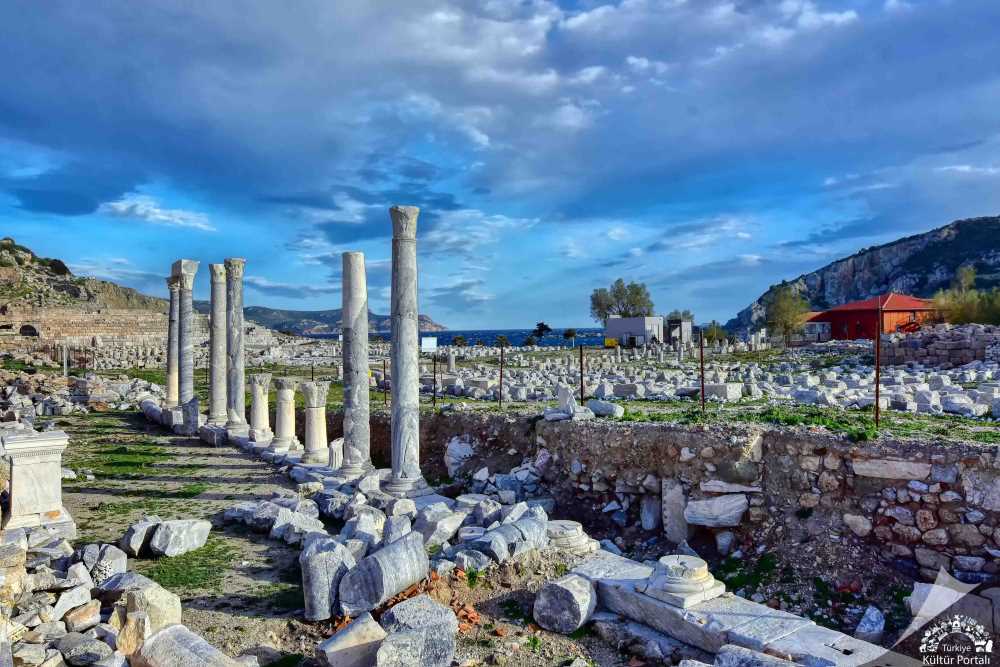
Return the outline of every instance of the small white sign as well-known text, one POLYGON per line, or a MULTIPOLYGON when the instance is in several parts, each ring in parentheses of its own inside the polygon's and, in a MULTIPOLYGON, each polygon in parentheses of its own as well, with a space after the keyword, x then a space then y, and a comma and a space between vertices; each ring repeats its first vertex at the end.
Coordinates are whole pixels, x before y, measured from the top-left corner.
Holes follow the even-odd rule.
POLYGON ((433 352, 437 350, 437 337, 421 337, 421 352, 433 352))

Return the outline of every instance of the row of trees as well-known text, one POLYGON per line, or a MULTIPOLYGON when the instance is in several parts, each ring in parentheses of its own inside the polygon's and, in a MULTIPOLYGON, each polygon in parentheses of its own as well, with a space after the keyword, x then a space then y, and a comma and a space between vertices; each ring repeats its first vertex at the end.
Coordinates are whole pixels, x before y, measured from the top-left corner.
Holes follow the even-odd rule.
POLYGON ((977 275, 974 267, 964 266, 957 271, 951 288, 939 291, 934 298, 934 305, 945 321, 955 324, 975 323, 988 324, 1000 324, 1000 288, 985 290, 974 289, 977 275))

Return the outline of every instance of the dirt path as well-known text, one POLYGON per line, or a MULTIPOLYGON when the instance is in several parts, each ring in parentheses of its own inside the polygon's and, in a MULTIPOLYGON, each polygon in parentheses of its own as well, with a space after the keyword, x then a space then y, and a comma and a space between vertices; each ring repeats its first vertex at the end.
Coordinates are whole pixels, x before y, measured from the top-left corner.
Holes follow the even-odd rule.
MULTIPOLYGON (((274 666, 318 665, 314 658, 315 644, 334 632, 333 622, 314 624, 301 622, 302 594, 297 550, 236 525, 222 525, 222 511, 239 501, 264 499, 272 492, 293 487, 274 467, 229 448, 212 448, 195 439, 175 435, 145 421, 141 414, 112 412, 59 418, 56 425, 70 435, 70 444, 64 456, 64 466, 78 473, 78 479, 63 481, 64 501, 79 527, 78 545, 90 542, 116 543, 128 526, 145 515, 173 518, 206 518, 214 524, 206 547, 171 559, 129 559, 129 567, 150 577, 182 597, 184 623, 230 655, 257 651, 264 666, 275 659, 274 666)), ((455 609, 467 606, 475 611, 474 619, 459 636, 456 661, 464 665, 500 664, 512 666, 565 665, 580 657, 592 666, 621 667, 629 660, 584 630, 570 638, 542 631, 529 621, 534 594, 544 582, 565 572, 567 565, 557 554, 548 553, 490 570, 471 582, 464 577, 451 577, 438 583, 455 609)))

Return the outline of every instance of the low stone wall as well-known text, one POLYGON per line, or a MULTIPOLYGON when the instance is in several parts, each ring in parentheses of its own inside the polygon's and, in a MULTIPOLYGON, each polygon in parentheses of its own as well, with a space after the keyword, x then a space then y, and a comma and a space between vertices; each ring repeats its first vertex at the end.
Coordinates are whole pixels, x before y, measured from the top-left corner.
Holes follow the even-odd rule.
POLYGON ((883 363, 891 365, 900 365, 910 362, 915 362, 942 368, 950 368, 976 361, 987 361, 1000 362, 1000 326, 973 324, 957 326, 941 324, 922 328, 916 332, 908 334, 890 334, 883 336, 882 349, 883 363))
MULTIPOLYGON (((558 515, 579 520, 590 528, 614 526, 664 531, 675 542, 697 530, 747 532, 761 537, 793 513, 811 517, 840 535, 861 541, 902 571, 931 581, 941 565, 965 581, 1000 581, 994 556, 1000 557, 1000 446, 889 440, 861 444, 823 431, 753 426, 694 426, 603 421, 547 422, 532 418, 478 412, 425 415, 421 421, 421 459, 425 476, 439 479, 445 475, 444 458, 448 443, 456 436, 471 443, 474 453, 458 474, 470 475, 487 466, 491 472, 505 472, 547 450, 544 478, 548 493, 558 500, 558 515)), ((389 466, 389 417, 376 408, 372 417, 372 454, 377 466, 389 466)), ((342 435, 341 414, 328 416, 331 437, 342 435)))

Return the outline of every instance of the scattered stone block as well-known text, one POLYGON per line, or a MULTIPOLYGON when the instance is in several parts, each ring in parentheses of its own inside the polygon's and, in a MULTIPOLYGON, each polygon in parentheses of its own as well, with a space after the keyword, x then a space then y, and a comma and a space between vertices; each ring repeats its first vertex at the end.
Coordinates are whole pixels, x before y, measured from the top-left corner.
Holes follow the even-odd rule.
POLYGON ((342 577, 339 588, 339 600, 342 613, 353 616, 375 608, 393 596, 426 577, 429 570, 429 562, 421 533, 414 531, 368 556, 362 560, 342 577))
POLYGON ((377 652, 387 634, 368 612, 364 612, 337 633, 318 645, 317 652, 323 656, 329 665, 339 667, 368 667, 375 662, 377 652))
POLYGON ((150 541, 150 549, 155 555, 170 557, 177 556, 202 547, 206 543, 211 527, 211 523, 205 520, 172 520, 161 522, 157 527, 150 541))
POLYGON ((455 641, 458 630, 458 621, 453 611, 425 594, 409 599, 393 607, 382 616, 381 624, 390 637, 396 633, 418 633, 424 635, 417 658, 413 663, 428 667, 450 667, 455 650, 455 641))
POLYGON ((536 597, 533 610, 533 618, 543 628, 563 634, 568 634, 582 627, 589 619, 597 606, 597 595, 593 585, 589 580, 579 575, 571 573, 545 584, 536 597))

